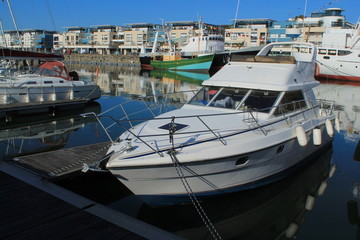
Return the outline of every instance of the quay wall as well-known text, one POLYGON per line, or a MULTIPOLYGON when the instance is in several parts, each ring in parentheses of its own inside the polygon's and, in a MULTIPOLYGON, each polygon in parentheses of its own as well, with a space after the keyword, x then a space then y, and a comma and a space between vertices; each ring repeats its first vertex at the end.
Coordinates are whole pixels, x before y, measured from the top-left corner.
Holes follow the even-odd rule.
POLYGON ((111 55, 89 54, 71 54, 69 55, 64 55, 64 62, 66 63, 77 64, 89 64, 99 66, 103 66, 107 65, 114 66, 122 66, 141 67, 140 63, 139 56, 135 55, 111 55))

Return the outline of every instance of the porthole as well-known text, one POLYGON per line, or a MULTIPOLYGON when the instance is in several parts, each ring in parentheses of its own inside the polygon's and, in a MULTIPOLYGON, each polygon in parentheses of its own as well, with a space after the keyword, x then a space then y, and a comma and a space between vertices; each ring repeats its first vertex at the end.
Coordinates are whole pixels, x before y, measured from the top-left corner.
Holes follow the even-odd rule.
POLYGON ((248 156, 243 156, 245 157, 241 157, 236 161, 235 165, 238 166, 246 164, 248 162, 249 158, 248 156))
POLYGON ((282 146, 279 146, 277 150, 277 154, 281 153, 284 149, 284 145, 280 145, 282 146))

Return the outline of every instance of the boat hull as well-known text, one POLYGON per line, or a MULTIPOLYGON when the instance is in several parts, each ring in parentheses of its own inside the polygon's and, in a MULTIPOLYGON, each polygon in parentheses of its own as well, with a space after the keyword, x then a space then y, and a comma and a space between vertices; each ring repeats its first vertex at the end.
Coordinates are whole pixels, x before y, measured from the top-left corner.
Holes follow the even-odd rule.
MULTIPOLYGON (((322 142, 320 146, 316 146, 310 142, 304 147, 300 146, 296 137, 285 142, 252 152, 225 158, 208 160, 181 164, 181 170, 192 191, 199 198, 204 198, 232 192, 254 188, 276 181, 288 175, 308 157, 323 147, 331 143, 332 139, 326 132, 325 126, 322 124, 322 142)), ((179 176, 178 171, 173 165, 169 164, 170 165, 138 167, 118 168, 108 168, 123 184, 147 203, 151 205, 166 205, 180 203, 190 201, 188 194, 179 176)), ((312 137, 312 131, 307 131, 308 140, 312 137)))
POLYGON ((38 103, 45 102, 62 101, 78 99, 91 101, 97 99, 101 96, 101 91, 98 85, 84 85, 82 86, 72 86, 50 87, 0 87, 0 104, 19 103, 38 103))
POLYGON ((317 60, 318 63, 315 75, 315 78, 320 79, 329 79, 343 81, 360 81, 360 62, 357 55, 360 53, 360 51, 354 51, 352 54, 344 56, 328 56, 318 55, 317 60))
POLYGON ((171 70, 190 71, 208 71, 212 63, 214 57, 213 53, 209 55, 200 56, 193 58, 176 60, 172 61, 152 61, 150 62, 151 66, 155 69, 167 69, 171 70))

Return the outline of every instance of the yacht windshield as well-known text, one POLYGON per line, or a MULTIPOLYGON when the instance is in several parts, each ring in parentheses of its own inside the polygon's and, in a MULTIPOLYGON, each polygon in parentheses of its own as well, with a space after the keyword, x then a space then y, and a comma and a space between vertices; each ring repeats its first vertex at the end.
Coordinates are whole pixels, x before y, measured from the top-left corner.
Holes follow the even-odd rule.
POLYGON ((272 107, 279 96, 280 92, 273 91, 257 90, 234 88, 207 87, 204 87, 190 100, 189 104, 212 107, 213 107, 242 110, 244 111, 249 110, 253 110, 261 112, 269 113, 272 107))
POLYGON ((280 93, 280 92, 271 91, 257 90, 251 90, 251 92, 242 105, 241 108, 245 110, 249 110, 252 109, 260 112, 264 112, 268 113, 270 112, 272 107, 277 99, 280 93))
POLYGON ((243 98, 249 90, 245 89, 244 89, 243 89, 223 88, 216 96, 215 98, 210 105, 210 106, 217 107, 232 109, 236 109, 240 104, 243 98))
POLYGON ((190 100, 189 104, 205 106, 224 108, 232 109, 236 109, 240 104, 243 98, 249 90, 245 89, 228 88, 212 87, 204 87, 190 100))

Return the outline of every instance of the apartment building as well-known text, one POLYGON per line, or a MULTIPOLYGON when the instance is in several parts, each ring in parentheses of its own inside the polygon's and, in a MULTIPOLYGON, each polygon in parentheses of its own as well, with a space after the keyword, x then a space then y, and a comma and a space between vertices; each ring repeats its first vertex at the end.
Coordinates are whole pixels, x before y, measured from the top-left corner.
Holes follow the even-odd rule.
POLYGON ((271 24, 276 21, 269 19, 240 19, 238 20, 232 20, 234 23, 228 27, 225 31, 225 47, 228 49, 238 49, 241 47, 246 47, 261 46, 266 44, 268 40, 267 41, 268 35, 268 30, 271 24))
POLYGON ((204 23, 200 29, 198 21, 185 21, 167 22, 164 24, 166 29, 160 24, 144 23, 130 23, 126 26, 106 25, 97 25, 89 27, 66 27, 64 32, 62 33, 32 29, 20 31, 19 34, 15 31, 7 31, 2 35, 0 35, 0 45, 9 48, 41 51, 45 52, 51 50, 64 53, 76 52, 81 53, 112 54, 137 54, 141 52, 150 52, 156 39, 158 50, 169 51, 168 41, 170 40, 172 45, 179 49, 186 45, 190 37, 199 36, 201 30, 205 34, 223 34, 225 37, 225 49, 235 49, 264 45, 270 42, 297 41, 304 41, 311 42, 318 45, 322 44, 323 35, 326 29, 347 29, 354 26, 346 22, 345 16, 342 15, 343 10, 339 8, 329 8, 322 12, 315 12, 309 17, 298 16, 292 19, 285 21, 275 21, 267 18, 253 19, 244 19, 232 20, 233 23, 229 25, 213 25, 204 23))
POLYGON ((125 54, 130 53, 138 53, 142 51, 147 48, 149 49, 150 48, 152 43, 151 39, 154 39, 155 34, 157 31, 161 31, 161 25, 159 24, 145 23, 129 23, 125 25, 131 26, 129 30, 124 31, 124 38, 125 36, 124 46, 121 46, 121 52, 125 54))
POLYGON ((53 40, 58 44, 57 47, 65 52, 71 53, 69 52, 87 53, 91 51, 93 54, 94 52, 91 46, 92 42, 92 34, 94 30, 94 28, 87 27, 71 26, 73 27, 65 27, 63 28, 68 29, 63 33, 61 38, 59 35, 54 35, 54 39, 56 36, 58 41, 53 40))
POLYGON ((31 51, 46 52, 51 52, 53 48, 53 35, 57 32, 51 31, 42 30, 34 29, 25 29, 27 30, 22 30, 18 32, 13 30, 9 31, 4 31, 4 35, 0 35, 0 45, 3 47, 14 49, 31 51))

